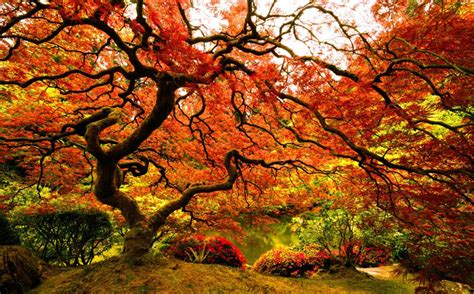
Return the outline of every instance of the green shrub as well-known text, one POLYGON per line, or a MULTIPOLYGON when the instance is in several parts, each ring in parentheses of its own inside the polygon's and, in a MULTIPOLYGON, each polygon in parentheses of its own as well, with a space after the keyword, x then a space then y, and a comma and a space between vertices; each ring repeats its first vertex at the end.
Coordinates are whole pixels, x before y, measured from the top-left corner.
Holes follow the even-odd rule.
POLYGON ((359 228, 361 221, 360 217, 352 214, 343 209, 332 209, 328 206, 322 208, 318 214, 308 213, 299 218, 299 222, 296 232, 302 246, 315 246, 326 252, 326 254, 338 259, 342 263, 348 266, 355 266, 358 253, 356 249, 360 248, 360 240, 362 236, 361 232, 359 228))
POLYGON ((375 266, 387 263, 393 258, 398 258, 404 256, 406 248, 405 236, 395 220, 388 214, 377 209, 373 209, 356 213, 342 209, 332 209, 330 205, 326 205, 317 213, 306 213, 294 218, 293 219, 295 231, 300 243, 303 246, 313 245, 323 250, 329 255, 333 256, 346 266, 375 266))
POLYGON ((6 217, 1 213, 0 214, 0 245, 18 245, 21 243, 17 234, 13 229, 10 223, 6 217))
POLYGON ((289 277, 309 277, 320 269, 328 270, 329 268, 334 262, 329 255, 322 251, 313 251, 311 250, 306 252, 294 249, 286 248, 276 248, 265 253, 256 261, 252 268, 256 272, 289 277))
POLYGON ((196 235, 187 237, 180 240, 168 249, 170 253, 177 258, 187 261, 211 264, 220 264, 245 269, 246 260, 240 250, 230 241, 222 237, 208 237, 201 235, 196 235))
POLYGON ((21 218, 21 223, 20 230, 23 244, 31 249, 41 258, 46 261, 68 266, 73 266, 90 264, 95 256, 100 254, 109 249, 111 246, 110 238, 112 234, 112 226, 106 214, 100 211, 82 210, 75 210, 73 211, 63 211, 51 212, 40 214, 27 215, 21 218))

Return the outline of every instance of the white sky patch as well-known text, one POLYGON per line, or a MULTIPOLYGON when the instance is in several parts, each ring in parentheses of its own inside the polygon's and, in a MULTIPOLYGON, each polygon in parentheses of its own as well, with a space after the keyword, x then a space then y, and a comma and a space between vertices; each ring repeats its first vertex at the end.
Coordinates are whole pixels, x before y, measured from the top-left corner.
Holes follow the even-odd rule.
POLYGON ((192 25, 193 24, 200 25, 204 32, 215 32, 219 31, 224 27, 228 25, 227 21, 219 17, 220 12, 227 10, 236 2, 234 1, 224 1, 217 4, 219 5, 213 5, 210 3, 216 1, 202 0, 192 0, 192 7, 189 11, 188 17, 192 25))
MULTIPOLYGON (((308 9, 300 16, 297 27, 295 32, 286 36, 283 42, 293 50, 298 55, 310 55, 319 57, 343 67, 347 62, 345 54, 335 49, 354 49, 350 41, 355 41, 357 33, 362 33, 371 32, 372 34, 378 30, 378 26, 372 17, 370 10, 374 3, 374 0, 361 4, 364 1, 344 0, 334 0, 324 4, 319 4, 318 1, 311 1, 312 5, 319 6, 333 12, 336 17, 344 24, 352 25, 357 31, 348 27, 344 27, 345 33, 339 26, 336 20, 329 14, 314 8, 308 9)), ((299 12, 300 8, 311 3, 303 0, 287 0, 277 2, 276 7, 283 12, 295 14, 299 12)), ((269 0, 259 0, 264 6, 268 6, 269 0)))
POLYGON ((136 8, 137 10, 137 4, 133 3, 128 3, 125 9, 125 11, 124 16, 132 20, 137 18, 137 13, 136 8))
MULTIPOLYGON (((301 7, 311 4, 316 6, 318 5, 332 12, 345 24, 354 26, 358 31, 345 27, 349 37, 337 26, 337 22, 330 14, 324 13, 314 8, 306 10, 300 17, 296 29, 282 39, 282 43, 289 47, 298 55, 309 55, 316 56, 344 68, 347 64, 347 60, 342 52, 336 50, 344 48, 354 49, 349 40, 355 41, 357 32, 375 34, 381 29, 372 17, 371 8, 376 0, 333 0, 326 3, 322 1, 294 0, 278 0, 269 12, 273 0, 256 0, 258 14, 265 16, 272 14, 288 15, 288 17, 275 18, 267 20, 260 29, 273 35, 278 34, 280 27, 286 22, 290 21, 299 11, 301 7)), ((200 27, 200 32, 195 35, 208 35, 225 30, 227 22, 220 17, 221 12, 229 9, 237 1, 193 0, 193 6, 188 15, 192 24, 200 27)), ((258 20, 254 20, 258 25, 258 20)), ((282 54, 287 55, 282 50, 282 54)))
MULTIPOLYGON (((257 14, 264 16, 277 15, 281 16, 267 19, 263 22, 255 17, 253 19, 262 35, 267 34, 273 36, 278 35, 282 26, 293 20, 303 7, 311 5, 321 7, 333 13, 345 26, 345 32, 339 27, 335 18, 329 13, 313 8, 307 9, 299 15, 296 26, 292 29, 291 33, 286 34, 280 42, 288 47, 298 56, 308 55, 318 57, 325 61, 336 65, 345 70, 349 63, 344 50, 357 50, 355 43, 358 34, 362 33, 370 41, 370 36, 376 36, 381 29, 380 25, 373 19, 371 9, 376 0, 332 0, 328 1, 320 0, 277 0, 274 4, 274 0, 255 0, 257 7, 257 14)), ((192 26, 199 28, 194 33, 194 37, 207 36, 225 31, 229 24, 222 16, 222 12, 227 12, 240 0, 192 0, 192 6, 187 12, 187 16, 192 26)), ((136 4, 129 2, 127 6, 125 15, 131 19, 136 18, 136 4)), ((207 51, 212 48, 214 44, 198 44, 201 50, 207 51)), ((278 53, 285 56, 290 54, 279 48, 278 53)), ((284 61, 275 57, 277 64, 284 61)), ((334 74, 332 78, 339 79, 334 74)))

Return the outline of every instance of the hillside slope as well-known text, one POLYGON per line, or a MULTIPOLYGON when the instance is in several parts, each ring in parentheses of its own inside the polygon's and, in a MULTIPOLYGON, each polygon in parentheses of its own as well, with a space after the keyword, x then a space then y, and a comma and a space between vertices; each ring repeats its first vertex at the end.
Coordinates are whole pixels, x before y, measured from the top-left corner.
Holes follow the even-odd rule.
POLYGON ((131 265, 112 259, 82 268, 68 270, 48 278, 37 288, 33 289, 32 293, 155 293, 414 293, 414 285, 405 283, 395 280, 385 280, 370 278, 366 274, 355 272, 350 272, 333 276, 323 276, 310 279, 296 278, 288 278, 262 275, 251 271, 246 271, 218 265, 209 265, 188 263, 177 260, 150 258, 141 265, 131 265))

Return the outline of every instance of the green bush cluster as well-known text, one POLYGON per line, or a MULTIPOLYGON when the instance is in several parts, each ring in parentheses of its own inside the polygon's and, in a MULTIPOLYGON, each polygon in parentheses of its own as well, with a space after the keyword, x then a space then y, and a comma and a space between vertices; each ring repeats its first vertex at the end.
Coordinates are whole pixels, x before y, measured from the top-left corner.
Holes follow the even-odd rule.
POLYGON ((406 248, 402 232, 396 225, 390 215, 382 211, 376 209, 355 213, 342 209, 333 209, 329 204, 321 209, 318 213, 305 213, 293 219, 296 234, 298 237, 301 246, 315 246, 338 259, 342 263, 347 266, 359 266, 366 267, 383 265, 404 256, 406 248))
POLYGON ((176 242, 174 245, 169 248, 169 252, 176 258, 193 262, 213 264, 220 264, 245 269, 246 260, 240 250, 230 241, 222 237, 215 236, 209 237, 201 235, 194 235, 182 239, 176 242))
POLYGON ((68 266, 74 266, 90 264, 94 257, 109 249, 111 246, 110 238, 113 231, 112 225, 106 213, 93 210, 74 210, 72 211, 60 211, 38 214, 26 215, 20 218, 18 228, 24 245, 29 248, 45 261, 68 266))

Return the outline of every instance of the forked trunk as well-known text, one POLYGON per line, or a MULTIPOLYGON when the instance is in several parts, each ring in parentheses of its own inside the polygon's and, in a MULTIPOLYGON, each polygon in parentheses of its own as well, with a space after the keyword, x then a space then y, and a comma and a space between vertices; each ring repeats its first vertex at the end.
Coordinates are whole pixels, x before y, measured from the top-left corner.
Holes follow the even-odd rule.
POLYGON ((123 259, 133 261, 148 253, 153 243, 153 238, 156 231, 147 221, 145 216, 141 211, 136 201, 125 193, 119 190, 121 185, 122 175, 120 169, 116 163, 103 160, 98 162, 97 169, 97 176, 94 193, 99 201, 120 210, 121 214, 125 217, 127 223, 130 229, 125 237, 123 253, 123 259))

